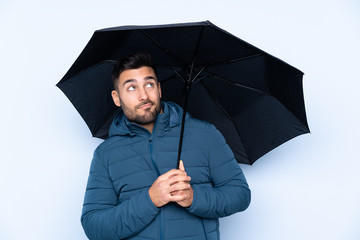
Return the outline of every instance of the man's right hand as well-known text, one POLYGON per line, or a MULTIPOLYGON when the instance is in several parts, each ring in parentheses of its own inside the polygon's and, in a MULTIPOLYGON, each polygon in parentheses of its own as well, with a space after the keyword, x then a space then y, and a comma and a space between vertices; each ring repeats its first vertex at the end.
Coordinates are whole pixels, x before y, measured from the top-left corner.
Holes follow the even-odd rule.
POLYGON ((189 182, 191 179, 186 173, 186 172, 181 170, 173 169, 158 177, 156 181, 152 185, 149 190, 149 194, 152 201, 156 207, 161 207, 165 205, 170 202, 176 202, 184 200, 184 196, 174 195, 170 194, 175 191, 182 191, 191 188, 189 182))

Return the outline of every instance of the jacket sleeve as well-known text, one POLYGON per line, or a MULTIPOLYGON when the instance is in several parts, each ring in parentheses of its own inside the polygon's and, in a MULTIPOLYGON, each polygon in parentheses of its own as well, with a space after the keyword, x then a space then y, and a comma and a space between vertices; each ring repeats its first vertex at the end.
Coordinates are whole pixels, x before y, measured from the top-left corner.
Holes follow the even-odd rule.
POLYGON ((251 193, 243 173, 232 152, 221 133, 211 124, 208 140, 208 156, 212 186, 206 185, 192 185, 194 194, 192 204, 188 209, 189 212, 197 216, 205 218, 217 218, 231 215, 239 211, 243 211, 250 205, 251 193))
POLYGON ((94 157, 92 161, 86 190, 81 219, 81 223, 88 238, 92 240, 96 240, 107 239, 107 240, 127 238, 139 232, 151 222, 159 213, 159 209, 153 204, 149 196, 147 189, 141 191, 125 201, 118 203, 118 196, 115 191, 106 165, 101 157, 101 155, 97 149, 94 154, 94 157))

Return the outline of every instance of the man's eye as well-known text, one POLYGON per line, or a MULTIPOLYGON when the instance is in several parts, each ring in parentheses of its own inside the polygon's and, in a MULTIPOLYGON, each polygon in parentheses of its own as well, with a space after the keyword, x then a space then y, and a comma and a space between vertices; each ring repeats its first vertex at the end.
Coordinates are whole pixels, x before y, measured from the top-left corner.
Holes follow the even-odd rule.
POLYGON ((135 87, 131 86, 128 88, 128 91, 134 91, 135 89, 135 87))
POLYGON ((148 83, 147 82, 146 87, 153 87, 154 85, 154 83, 148 83))

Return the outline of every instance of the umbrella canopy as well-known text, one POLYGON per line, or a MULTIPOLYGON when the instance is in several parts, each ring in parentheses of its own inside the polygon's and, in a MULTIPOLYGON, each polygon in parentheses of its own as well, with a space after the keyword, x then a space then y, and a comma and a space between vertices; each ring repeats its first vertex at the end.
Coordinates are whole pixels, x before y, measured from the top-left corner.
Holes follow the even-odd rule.
POLYGON ((184 102, 188 102, 186 110, 195 117, 213 123, 223 135, 239 163, 252 164, 261 156, 283 143, 299 135, 309 132, 304 105, 302 83, 303 73, 297 69, 236 37, 209 22, 209 21, 192 23, 146 26, 126 26, 104 29, 96 31, 76 61, 57 85, 66 95, 81 115, 95 137, 107 138, 110 124, 118 109, 113 103, 111 95, 112 90, 111 71, 117 60, 124 56, 138 52, 148 52, 154 59, 155 67, 162 90, 162 100, 172 101, 184 106, 184 102))

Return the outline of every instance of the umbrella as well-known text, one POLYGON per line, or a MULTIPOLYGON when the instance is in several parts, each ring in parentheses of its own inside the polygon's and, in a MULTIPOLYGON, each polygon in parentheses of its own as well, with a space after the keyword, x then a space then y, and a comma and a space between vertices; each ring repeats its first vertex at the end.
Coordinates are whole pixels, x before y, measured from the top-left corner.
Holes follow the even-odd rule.
MULTIPOLYGON (((108 135, 109 126, 118 109, 113 103, 110 93, 112 89, 111 71, 116 61, 126 55, 138 52, 146 52, 153 56, 156 70, 162 89, 162 99, 178 103, 194 117, 213 123, 223 135, 239 163, 252 164, 260 157, 281 144, 299 135, 309 132, 305 111, 302 84, 303 73, 299 70, 227 32, 208 21, 191 23, 144 26, 125 26, 103 29, 96 31, 78 58, 57 85, 71 101, 91 130, 93 136, 105 139, 108 135)), ((181 151, 182 133, 179 143, 179 161, 181 151)))

